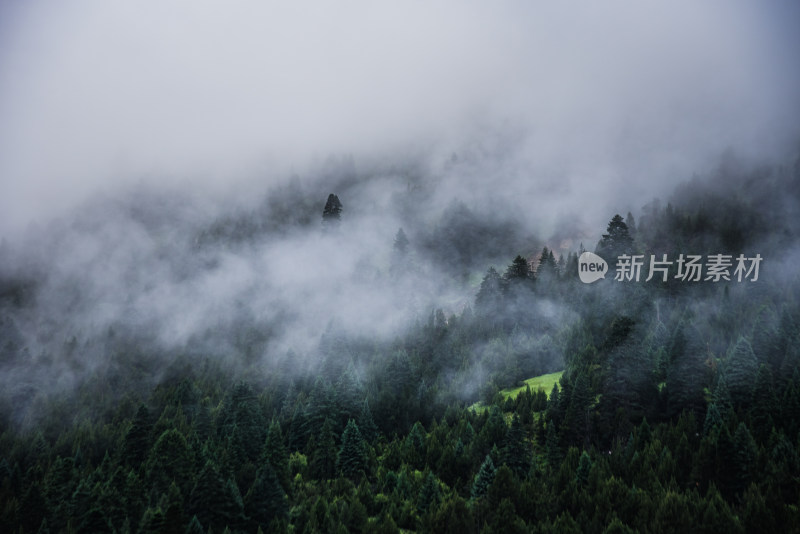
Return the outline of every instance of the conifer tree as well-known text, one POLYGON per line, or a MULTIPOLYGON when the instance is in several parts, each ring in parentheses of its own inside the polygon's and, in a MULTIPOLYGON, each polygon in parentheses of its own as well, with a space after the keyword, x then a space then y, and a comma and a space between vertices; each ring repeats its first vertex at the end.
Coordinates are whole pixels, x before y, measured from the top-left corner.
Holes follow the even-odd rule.
POLYGON ((314 447, 310 450, 309 469, 309 474, 316 479, 326 480, 334 477, 336 464, 336 438, 333 429, 333 424, 330 419, 326 419, 323 424, 318 436, 312 436, 309 445, 314 447))
POLYGON ((361 409, 357 422, 358 426, 365 441, 370 444, 374 444, 379 432, 371 413, 368 401, 365 397, 361 409))
POLYGON ((758 369, 758 362, 750 344, 744 337, 740 337, 731 351, 726 367, 726 373, 727 383, 735 408, 741 407, 749 404, 752 398, 753 386, 758 369))
POLYGON ((289 493, 290 485, 288 459, 288 453, 285 446, 279 422, 273 419, 270 423, 262 455, 262 467, 265 463, 270 465, 281 486, 285 492, 289 493))
POLYGON ((473 500, 481 499, 488 491, 489 487, 494 479, 496 469, 490 455, 487 454, 475 478, 471 491, 471 496, 473 500))
POLYGON ((331 193, 328 198, 324 207, 322 215, 322 221, 323 227, 329 228, 338 224, 341 218, 341 213, 343 208, 342 204, 337 195, 331 193))
POLYGON ((417 500, 417 509, 421 515, 436 507, 440 500, 440 493, 438 480, 431 470, 428 473, 424 481, 417 500))
POLYGON ((366 471, 366 454, 364 442, 358 427, 354 420, 350 419, 347 424, 342 436, 342 443, 337 458, 337 469, 341 475, 355 481, 361 476, 361 473, 366 471))
POLYGON ((502 452, 503 463, 509 466, 513 473, 522 480, 526 477, 531 466, 531 454, 526 441, 525 431, 519 417, 515 411, 512 417, 511 425, 506 435, 502 452))
POLYGON ((289 506, 287 496, 279 481, 278 477, 270 464, 268 463, 259 469, 254 483, 244 499, 246 515, 262 528, 267 529, 274 518, 284 522, 288 517, 289 506))

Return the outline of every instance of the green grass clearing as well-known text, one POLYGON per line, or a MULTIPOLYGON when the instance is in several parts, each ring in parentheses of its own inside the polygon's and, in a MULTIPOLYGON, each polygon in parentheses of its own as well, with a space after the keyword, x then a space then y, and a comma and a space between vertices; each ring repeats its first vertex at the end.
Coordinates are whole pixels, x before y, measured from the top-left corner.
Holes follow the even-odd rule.
MULTIPOLYGON (((539 389, 543 389, 549 397, 554 385, 558 383, 564 371, 554 373, 546 374, 524 380, 524 385, 518 387, 501 390, 499 393, 506 399, 510 398, 515 399, 520 392, 524 391, 526 387, 530 387, 531 392, 535 392, 539 389)), ((487 409, 483 402, 478 402, 469 407, 471 408, 480 411, 487 409)))
POLYGON ((510 398, 515 399, 520 392, 524 391, 526 387, 530 387, 531 392, 535 392, 539 389, 543 389, 549 397, 554 385, 559 381, 564 371, 560 372, 552 373, 531 378, 524 381, 525 385, 516 388, 501 390, 500 392, 503 396, 504 399, 510 398))

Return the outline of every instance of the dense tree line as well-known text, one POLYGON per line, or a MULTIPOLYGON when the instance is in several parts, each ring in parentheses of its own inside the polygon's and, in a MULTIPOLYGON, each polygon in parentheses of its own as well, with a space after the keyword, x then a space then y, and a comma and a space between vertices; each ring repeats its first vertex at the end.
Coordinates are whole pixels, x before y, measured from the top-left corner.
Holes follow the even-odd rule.
MULTIPOLYGON (((609 279, 590 286, 577 281, 577 250, 561 256, 547 248, 529 258, 519 254, 504 267, 487 267, 472 305, 454 314, 435 309, 390 343, 366 339, 331 327, 322 335, 317 354, 300 365, 287 353, 284 367, 260 372, 231 368, 212 356, 176 355, 155 387, 141 388, 137 377, 148 366, 148 347, 132 342, 122 333, 110 333, 105 347, 113 364, 70 394, 53 397, 37 409, 35 421, 16 421, 12 404, 4 405, 0 441, 0 523, 10 532, 459 532, 788 532, 800 529, 800 283, 766 264, 759 284, 622 283, 609 279), (564 369, 561 380, 550 392, 524 390, 512 399, 498 392, 528 377, 564 369)), ((596 250, 599 254, 692 252, 759 253, 776 259, 786 240, 763 241, 765 224, 783 236, 793 223, 760 215, 756 205, 737 200, 737 217, 720 218, 714 211, 720 194, 703 183, 689 183, 676 196, 676 204, 649 203, 640 218, 613 216, 596 250)), ((416 245, 401 229, 394 238, 394 257, 404 259, 416 245)), ((341 202, 332 194, 325 211, 327 224, 340 218, 341 202)), ((25 291, 7 290, 6 311, 17 308, 25 291)), ((9 326, 4 332, 4 355, 17 340, 9 326)), ((473 262, 471 246, 451 252, 473 262)), ((468 216, 457 205, 449 216, 460 220, 468 216)))

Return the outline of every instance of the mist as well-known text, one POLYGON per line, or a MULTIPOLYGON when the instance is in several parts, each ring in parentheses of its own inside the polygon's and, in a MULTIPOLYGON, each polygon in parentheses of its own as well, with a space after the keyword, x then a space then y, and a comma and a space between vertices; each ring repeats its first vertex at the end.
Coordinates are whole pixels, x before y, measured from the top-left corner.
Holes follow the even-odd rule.
MULTIPOLYGON (((230 365, 260 366, 267 373, 291 350, 298 369, 314 360, 321 336, 331 328, 388 342, 437 308, 456 315, 472 303, 482 273, 490 264, 502 269, 518 253, 532 258, 545 245, 565 255, 584 243, 591 249, 613 213, 640 210, 651 198, 668 196, 679 182, 717 170, 722 155, 733 150, 744 166, 793 163, 800 136, 800 69, 792 52, 800 48, 797 5, 735 2, 575 5, 457 2, 376 6, 365 2, 272 4, 243 2, 223 6, 205 2, 129 6, 80 2, 68 6, 39 3, 0 6, 0 236, 3 240, 0 275, 13 282, 22 311, 3 319, 8 338, 27 348, 29 358, 4 368, 4 383, 72 388, 101 363, 109 331, 145 337, 158 354, 213 353, 230 365), (328 193, 337 193, 345 205, 340 226, 325 232, 319 219, 328 193), (393 239, 402 226, 413 250, 401 275, 394 272, 393 239), (453 235, 467 227, 497 246, 449 248, 453 235), (61 359, 71 339, 82 346, 82 358, 61 359), (455 272, 446 267, 451 253, 469 268, 455 272)), ((549 320, 565 320, 569 312, 545 301, 549 320)))

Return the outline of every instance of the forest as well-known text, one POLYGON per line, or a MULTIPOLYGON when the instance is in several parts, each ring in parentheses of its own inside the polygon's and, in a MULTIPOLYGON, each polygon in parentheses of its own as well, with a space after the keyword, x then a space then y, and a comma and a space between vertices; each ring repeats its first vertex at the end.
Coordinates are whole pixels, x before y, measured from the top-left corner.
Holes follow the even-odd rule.
MULTIPOLYGON (((452 203, 431 225, 411 221, 385 235, 384 260, 356 263, 355 304, 367 306, 372 291, 390 291, 393 300, 417 287, 418 306, 400 329, 336 319, 352 313, 337 293, 307 336, 313 343, 277 352, 285 331, 296 327, 291 310, 259 317, 243 312, 197 329, 178 342, 165 343, 156 324, 128 309, 111 324, 80 322, 83 307, 104 305, 86 278, 49 270, 46 238, 19 249, 5 242, 0 290, 0 360, 5 378, 0 411, 0 525, 9 533, 453 532, 458 533, 792 532, 800 530, 800 280, 797 267, 800 194, 800 163, 745 168, 730 157, 713 173, 684 182, 665 203, 655 200, 625 217, 609 213, 607 228, 594 228, 593 240, 568 249, 542 243, 503 219, 485 219, 463 203, 452 203), (667 280, 614 281, 616 259, 620 254, 762 256, 758 280, 684 280, 670 265, 667 280), (578 254, 592 249, 609 262, 610 276, 591 285, 578 280, 578 254), (515 397, 502 393, 529 378, 563 370, 551 391, 523 388, 515 397), (426 302, 424 278, 452 288, 466 288, 466 300, 442 293, 426 302)), ((321 250, 348 240, 348 197, 358 185, 347 162, 332 182, 342 192, 325 197, 296 185, 270 192, 261 208, 228 212, 185 236, 186 256, 172 269, 179 283, 215 271, 228 255, 246 254, 269 237, 310 233, 321 250)), ((144 235, 162 236, 175 217, 174 205, 140 192, 125 207, 144 235)), ((86 207, 67 232, 99 232, 92 209, 107 217, 102 204, 86 207)), ((409 186, 401 199, 412 205, 416 189, 409 186)), ((145 257, 142 268, 159 267, 145 257)), ((319 303, 311 297, 300 308, 319 303)))

